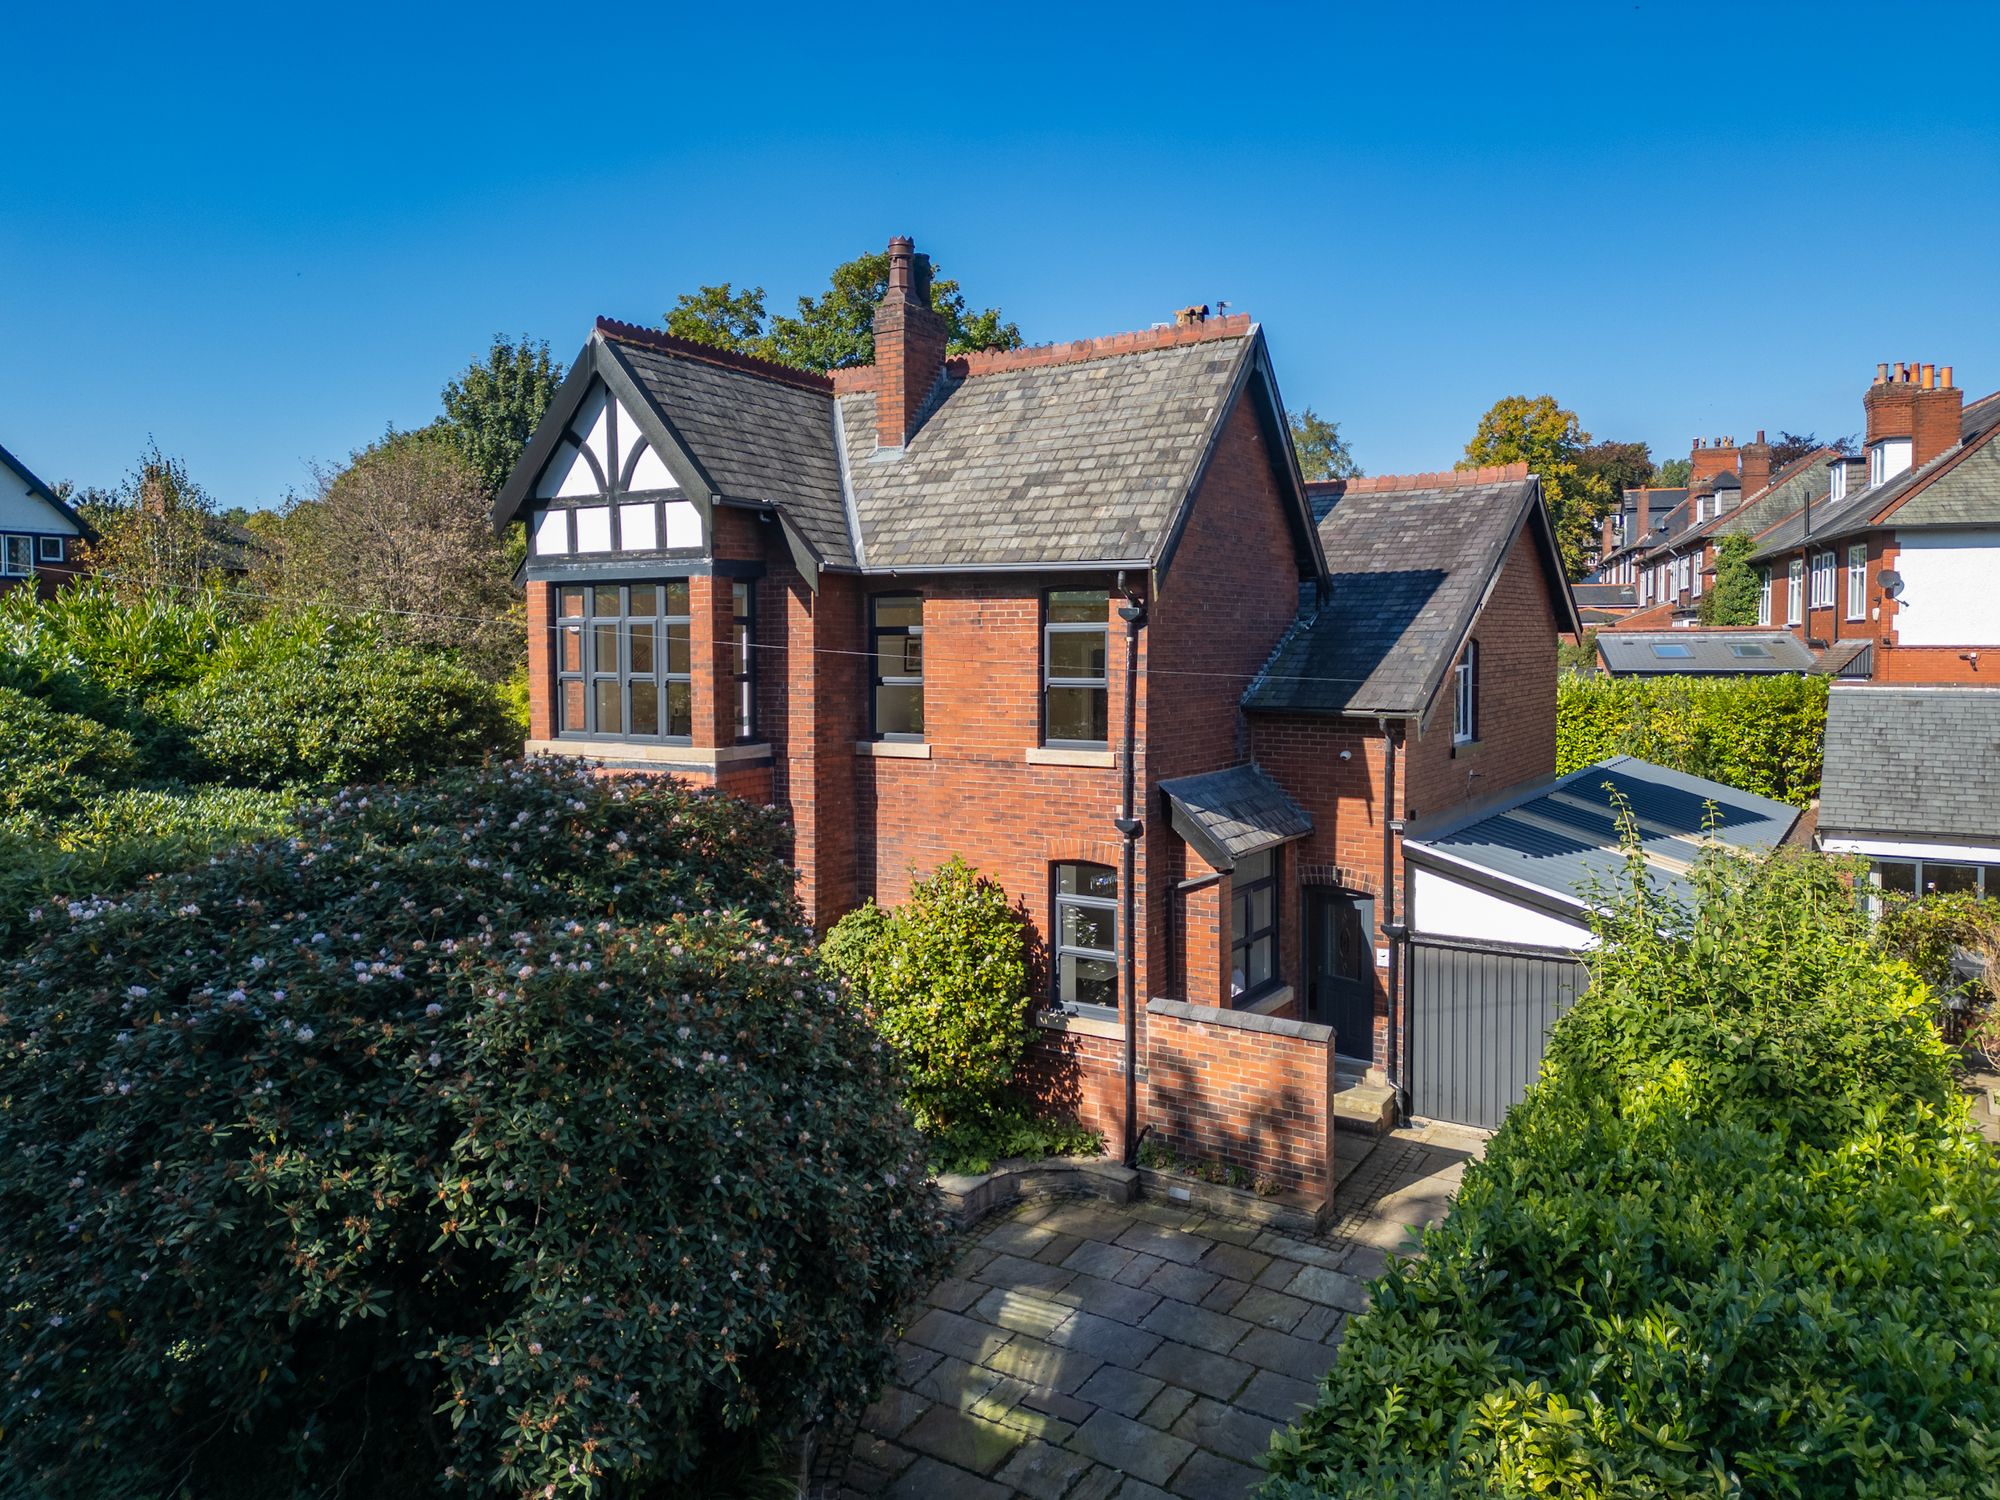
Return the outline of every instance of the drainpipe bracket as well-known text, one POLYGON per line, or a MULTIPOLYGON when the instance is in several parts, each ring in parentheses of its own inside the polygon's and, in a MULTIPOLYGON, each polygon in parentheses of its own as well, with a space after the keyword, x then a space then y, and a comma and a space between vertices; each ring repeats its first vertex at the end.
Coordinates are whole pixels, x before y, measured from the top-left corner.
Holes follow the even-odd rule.
POLYGON ((1121 817, 1113 820, 1114 826, 1126 839, 1137 839, 1143 831, 1143 820, 1136 818, 1127 818, 1121 817))

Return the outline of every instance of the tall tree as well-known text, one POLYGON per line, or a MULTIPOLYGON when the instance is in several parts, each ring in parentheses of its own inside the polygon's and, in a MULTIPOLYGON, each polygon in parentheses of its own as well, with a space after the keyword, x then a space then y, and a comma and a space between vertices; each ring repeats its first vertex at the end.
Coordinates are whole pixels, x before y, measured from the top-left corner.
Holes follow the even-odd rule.
POLYGON ((318 470, 313 494, 294 498, 281 520, 281 549, 271 588, 285 604, 372 612, 390 639, 459 650, 469 666, 495 681, 514 671, 520 656, 520 603, 511 584, 508 545, 488 524, 486 479, 440 423, 416 433, 394 432, 352 455, 346 466, 318 470))
POLYGON ((1703 597, 1697 613, 1701 623, 1715 625, 1751 625, 1757 623, 1762 580, 1749 561, 1755 543, 1749 535, 1729 534, 1718 539, 1716 550, 1716 582, 1703 597))
POLYGON ((1609 484, 1614 497, 1620 496, 1625 489, 1644 486, 1650 483, 1655 472, 1648 445, 1643 442, 1625 442, 1606 440, 1587 444, 1578 455, 1578 467, 1583 473, 1600 475, 1609 484))
POLYGON ((228 569, 242 566, 209 495, 191 476, 183 460, 166 454, 153 441, 116 491, 89 490, 75 497, 78 507, 99 534, 98 542, 84 546, 87 565, 127 599, 162 592, 184 596, 207 586, 228 569))
POLYGON ((1852 435, 1821 441, 1813 433, 1801 434, 1781 430, 1772 445, 1772 467, 1775 472, 1824 446, 1844 455, 1851 455, 1855 450, 1855 439, 1852 435))
POLYGON ((1566 572, 1572 580, 1584 576, 1593 564, 1599 523, 1616 501, 1610 484, 1601 474, 1584 471, 1579 460, 1592 439, 1581 427, 1576 414, 1560 407, 1551 395, 1509 396, 1495 403, 1480 420, 1459 469, 1522 462, 1540 479, 1544 500, 1549 510, 1566 572))
POLYGON ((1341 437, 1338 423, 1322 418, 1309 406, 1287 414, 1291 437, 1302 475, 1308 481, 1361 477, 1363 472, 1353 457, 1348 443, 1341 437))
POLYGON ((1691 460, 1687 458, 1676 458, 1663 461, 1656 466, 1652 482, 1654 486, 1666 488, 1685 488, 1691 481, 1691 460))
MULTIPOLYGON (((664 318, 668 331, 678 336, 805 369, 821 371, 870 363, 874 358, 873 316, 887 290, 888 256, 884 251, 861 255, 834 268, 826 292, 797 298, 798 313, 766 316, 763 287, 735 291, 732 283, 705 286, 679 296, 664 318)), ((1020 330, 995 307, 972 311, 957 281, 933 274, 931 306, 947 320, 950 353, 1021 346, 1020 330)))
POLYGON ((476 360, 441 392, 444 415, 437 426, 473 468, 488 496, 500 490, 562 382, 565 373, 561 363, 552 360, 547 341, 530 341, 525 335, 516 343, 496 334, 484 360, 476 360))

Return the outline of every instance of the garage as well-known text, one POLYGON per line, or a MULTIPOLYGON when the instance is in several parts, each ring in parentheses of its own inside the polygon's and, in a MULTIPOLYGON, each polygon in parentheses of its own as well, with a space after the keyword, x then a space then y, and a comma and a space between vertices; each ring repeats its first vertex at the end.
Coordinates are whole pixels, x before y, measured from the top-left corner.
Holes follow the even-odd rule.
POLYGON ((1690 874, 1707 841, 1747 851, 1775 846, 1790 836, 1800 815, 1795 807, 1629 757, 1617 757, 1411 827, 1403 843, 1408 921, 1402 1069, 1410 1113, 1416 1118, 1495 1128, 1538 1074, 1548 1031, 1588 987, 1589 913, 1595 901, 1625 877, 1618 820, 1622 809, 1632 819, 1648 879, 1661 889, 1692 897, 1690 874))

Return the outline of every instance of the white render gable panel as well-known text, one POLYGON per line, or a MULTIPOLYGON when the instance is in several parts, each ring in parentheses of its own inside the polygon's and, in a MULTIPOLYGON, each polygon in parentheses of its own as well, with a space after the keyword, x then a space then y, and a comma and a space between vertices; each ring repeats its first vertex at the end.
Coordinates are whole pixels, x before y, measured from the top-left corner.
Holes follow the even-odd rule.
POLYGON ((2000 572, 2000 529, 1963 530, 1897 532, 1898 553, 1895 567, 1904 580, 1895 611, 1896 641, 1903 645, 1946 646, 2000 646, 2000 590, 1995 589, 1995 575, 2000 572))
POLYGON ((0 531, 29 532, 70 536, 79 534, 78 528, 64 515, 32 489, 27 479, 0 461, 0 531))
POLYGON ((618 477, 625 477, 621 488, 630 493, 677 489, 678 485, 665 464, 647 442, 632 415, 613 398, 602 382, 595 382, 587 392, 556 451, 540 475, 533 494, 538 500, 603 496, 618 477))
POLYGON ((1570 921, 1508 900, 1500 895, 1427 868, 1413 867, 1411 926, 1423 935, 1540 946, 1578 951, 1595 945, 1595 938, 1581 922, 1570 921))

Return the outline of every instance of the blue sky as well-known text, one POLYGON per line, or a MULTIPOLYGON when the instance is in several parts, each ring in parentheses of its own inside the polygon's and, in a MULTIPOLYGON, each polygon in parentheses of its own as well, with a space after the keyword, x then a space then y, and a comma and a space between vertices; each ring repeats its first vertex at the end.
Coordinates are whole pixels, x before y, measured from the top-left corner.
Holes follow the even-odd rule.
POLYGON ((1987 7, 1830 5, 806 6, 739 6, 22 8, 5 23, 14 81, 0 155, 0 440, 49 480, 114 483, 152 435, 227 504, 267 504, 388 426, 428 421, 442 384, 499 331, 545 337, 567 362, 598 313, 651 323, 681 290, 721 280, 765 285, 775 305, 820 285, 835 262, 907 231, 981 304, 998 303, 1034 342, 1147 326, 1186 302, 1227 300, 1266 324, 1287 402, 1336 418, 1370 473, 1448 467, 1495 397, 1553 392, 1599 437, 1644 438, 1660 457, 1684 455, 1692 435, 1858 428, 1860 394, 1879 359, 1949 362, 1976 393, 2000 387, 2000 92, 1991 73, 2000 24, 1987 7))

